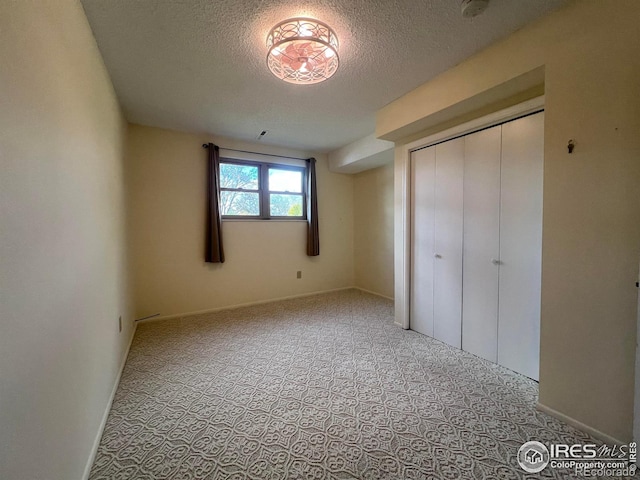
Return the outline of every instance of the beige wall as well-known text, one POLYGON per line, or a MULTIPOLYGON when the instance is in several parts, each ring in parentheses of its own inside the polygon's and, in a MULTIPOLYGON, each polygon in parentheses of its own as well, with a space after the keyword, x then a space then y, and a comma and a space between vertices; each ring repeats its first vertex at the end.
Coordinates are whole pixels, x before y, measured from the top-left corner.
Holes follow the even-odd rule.
POLYGON ((0 254, 0 478, 65 480, 82 478, 133 330, 126 292, 125 205, 122 154, 126 128, 109 79, 79 2, 65 0, 48 2, 0 1, 0 230, 2 234, 0 254), (124 332, 118 333, 118 316, 123 315, 124 332))
POLYGON ((361 288, 393 299, 394 290, 393 263, 393 175, 394 167, 391 163, 384 166, 357 174, 354 180, 354 200, 355 254, 354 258, 355 284, 361 288))
MULTIPOLYGON (((478 101, 493 102, 514 94, 515 80, 528 72, 544 72, 545 96, 545 152, 540 393, 541 404, 607 435, 626 441, 631 440, 637 290, 635 286, 640 250, 640 103, 637 89, 640 76, 640 29, 636 28, 640 12, 640 2, 629 0, 614 2, 579 1, 518 32, 390 104, 378 113, 377 134, 389 139, 400 132, 415 137, 416 129, 433 122, 442 112, 456 105, 482 106, 478 101), (570 138, 576 141, 575 153, 568 155, 566 145, 570 138)), ((406 238, 403 228, 404 155, 396 149, 396 283, 404 282, 403 250, 406 238)))
POLYGON ((225 139, 132 125, 130 129, 127 158, 132 170, 130 189, 132 202, 130 224, 135 293, 138 317, 159 313, 165 316, 352 286, 353 282, 353 178, 346 175, 329 173, 325 157, 317 155, 318 197, 320 232, 320 257, 306 257, 306 223, 299 221, 223 221, 223 234, 226 262, 220 265, 204 263, 204 236, 206 193, 206 152, 200 144, 212 141, 225 147, 305 158, 313 153, 271 148, 267 146, 235 142, 225 139), (302 279, 295 278, 298 270, 302 270, 302 279))

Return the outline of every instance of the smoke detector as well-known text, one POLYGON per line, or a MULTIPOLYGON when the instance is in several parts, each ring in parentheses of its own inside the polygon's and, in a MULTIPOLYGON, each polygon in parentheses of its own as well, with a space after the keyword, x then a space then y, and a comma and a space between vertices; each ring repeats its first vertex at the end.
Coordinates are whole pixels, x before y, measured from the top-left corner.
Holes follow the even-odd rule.
POLYGON ((470 18, 475 17, 481 14, 487 7, 489 3, 489 0, 463 0, 461 4, 461 10, 462 16, 466 18, 470 18))

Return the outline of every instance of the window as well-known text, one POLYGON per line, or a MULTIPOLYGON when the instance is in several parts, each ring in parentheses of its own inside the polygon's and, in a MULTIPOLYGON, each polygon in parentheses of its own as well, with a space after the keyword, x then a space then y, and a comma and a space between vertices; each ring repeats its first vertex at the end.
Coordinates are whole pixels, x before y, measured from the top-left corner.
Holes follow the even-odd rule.
POLYGON ((246 219, 306 219, 306 198, 305 183, 306 169, 302 167, 234 160, 222 160, 220 164, 221 210, 223 218, 246 219))

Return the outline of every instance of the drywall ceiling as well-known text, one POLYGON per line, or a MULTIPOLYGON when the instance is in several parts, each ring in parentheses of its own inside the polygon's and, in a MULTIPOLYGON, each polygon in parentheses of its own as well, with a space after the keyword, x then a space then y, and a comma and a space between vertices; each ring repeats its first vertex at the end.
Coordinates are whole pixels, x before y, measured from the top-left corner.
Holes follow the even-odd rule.
POLYGON ((234 0, 81 0, 126 116, 129 122, 191 132, 205 132, 246 140, 255 140, 262 130, 269 132, 260 142, 276 145, 328 152, 372 133, 375 125, 375 111, 490 44, 568 2, 564 0, 540 0, 530 1, 492 0, 484 14, 474 18, 462 18, 459 0, 234 0), (333 26, 340 41, 340 66, 335 76, 321 84, 300 86, 278 80, 267 70, 265 39, 270 29, 279 21, 296 16, 310 16, 333 26))

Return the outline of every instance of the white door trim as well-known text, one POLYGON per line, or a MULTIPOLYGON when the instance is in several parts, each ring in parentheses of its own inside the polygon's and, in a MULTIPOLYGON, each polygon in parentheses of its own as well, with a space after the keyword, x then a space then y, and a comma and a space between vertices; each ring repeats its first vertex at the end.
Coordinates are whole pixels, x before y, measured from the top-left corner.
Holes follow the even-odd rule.
POLYGON ((543 109, 544 105, 544 95, 524 102, 439 132, 416 141, 399 146, 396 150, 394 173, 396 178, 394 196, 397 207, 395 214, 394 229, 394 236, 395 288, 395 323, 405 329, 409 329, 411 267, 410 196, 410 152, 423 148, 518 118, 543 109))

